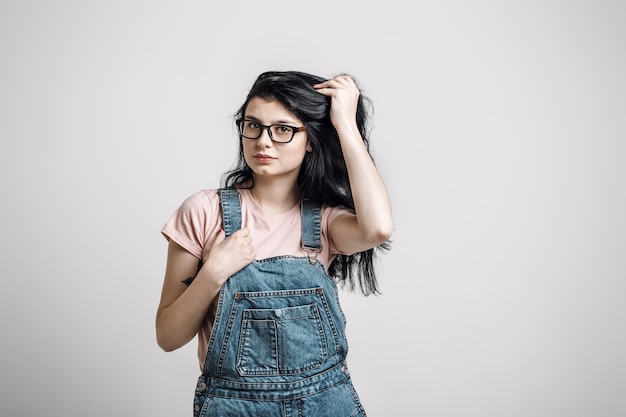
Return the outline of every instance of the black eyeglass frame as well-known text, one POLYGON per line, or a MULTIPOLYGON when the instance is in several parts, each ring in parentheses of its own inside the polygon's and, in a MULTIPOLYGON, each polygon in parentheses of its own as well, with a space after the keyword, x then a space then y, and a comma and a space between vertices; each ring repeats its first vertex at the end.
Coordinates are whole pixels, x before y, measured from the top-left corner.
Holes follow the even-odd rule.
POLYGON ((306 130, 306 125, 299 127, 282 124, 281 123, 269 125, 264 125, 255 120, 247 119, 237 119, 236 123, 238 127, 240 137, 252 140, 258 139, 263 133, 263 131, 267 129, 269 138, 275 143, 288 143, 292 141, 296 133, 306 130), (287 141, 278 141, 273 138, 271 128, 274 126, 280 126, 290 128, 292 132, 291 138, 287 141), (243 122, 247 122, 245 121, 256 123, 261 127, 259 133, 257 137, 251 137, 243 135, 243 122))

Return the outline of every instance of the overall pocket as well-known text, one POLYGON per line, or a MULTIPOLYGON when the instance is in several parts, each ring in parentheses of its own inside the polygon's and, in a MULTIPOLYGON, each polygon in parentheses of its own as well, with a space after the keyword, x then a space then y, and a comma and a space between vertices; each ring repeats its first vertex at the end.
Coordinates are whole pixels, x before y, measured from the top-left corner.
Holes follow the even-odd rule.
POLYGON ((243 310, 241 330, 237 355, 237 372, 243 376, 259 376, 296 374, 320 367, 328 355, 328 350, 324 328, 318 305, 314 302, 310 304, 272 308, 247 308, 243 310))

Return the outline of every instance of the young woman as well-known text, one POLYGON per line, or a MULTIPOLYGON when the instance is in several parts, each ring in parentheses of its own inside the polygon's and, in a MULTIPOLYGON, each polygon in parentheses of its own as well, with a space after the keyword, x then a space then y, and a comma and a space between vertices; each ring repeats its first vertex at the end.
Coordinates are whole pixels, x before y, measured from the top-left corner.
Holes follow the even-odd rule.
POLYGON ((313 416, 317 417, 366 416, 350 378, 346 364, 345 318, 339 304, 336 282, 358 288, 366 295, 378 292, 373 260, 379 249, 387 249, 393 226, 389 196, 369 152, 367 134, 368 102, 348 74, 328 79, 293 71, 263 73, 258 77, 235 118, 239 133, 239 154, 235 168, 224 176, 221 189, 201 190, 185 200, 161 231, 169 242, 167 266, 156 322, 157 343, 166 351, 176 350, 198 335, 198 352, 201 372, 194 397, 194 416, 313 416))

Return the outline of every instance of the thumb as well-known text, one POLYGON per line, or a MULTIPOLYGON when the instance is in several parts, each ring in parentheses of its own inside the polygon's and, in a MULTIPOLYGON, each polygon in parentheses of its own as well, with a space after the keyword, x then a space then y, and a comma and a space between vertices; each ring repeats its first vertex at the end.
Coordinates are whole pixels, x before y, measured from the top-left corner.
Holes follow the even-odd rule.
POLYGON ((220 228, 218 232, 212 245, 212 247, 216 246, 224 242, 226 235, 225 237, 225 232, 224 230, 220 228))

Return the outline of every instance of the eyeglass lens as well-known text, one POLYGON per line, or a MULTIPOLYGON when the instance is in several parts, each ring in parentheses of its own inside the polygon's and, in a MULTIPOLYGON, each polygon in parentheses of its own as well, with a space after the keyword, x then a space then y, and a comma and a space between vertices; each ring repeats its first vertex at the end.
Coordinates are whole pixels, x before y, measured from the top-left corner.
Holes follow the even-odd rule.
POLYGON ((241 133, 243 137, 250 139, 256 139, 260 137, 264 129, 268 127, 268 132, 271 139, 277 142, 289 142, 295 134, 295 130, 293 127, 279 124, 267 126, 261 125, 260 123, 248 120, 243 120, 240 125, 241 133))

